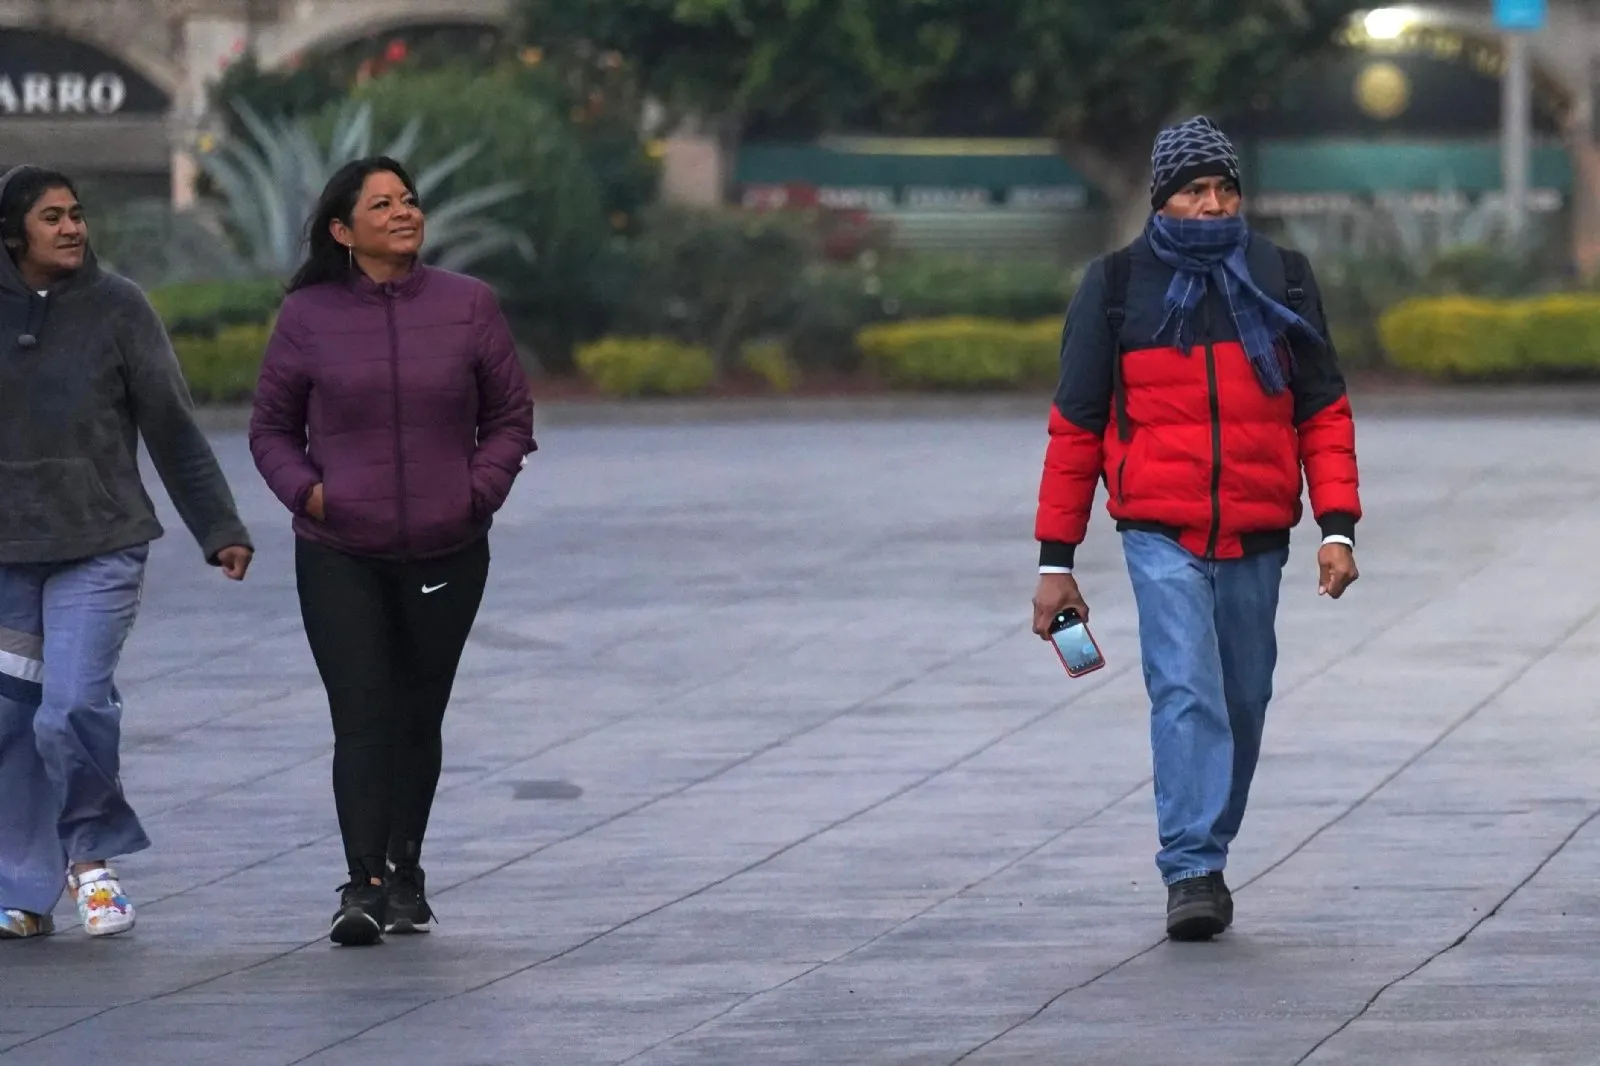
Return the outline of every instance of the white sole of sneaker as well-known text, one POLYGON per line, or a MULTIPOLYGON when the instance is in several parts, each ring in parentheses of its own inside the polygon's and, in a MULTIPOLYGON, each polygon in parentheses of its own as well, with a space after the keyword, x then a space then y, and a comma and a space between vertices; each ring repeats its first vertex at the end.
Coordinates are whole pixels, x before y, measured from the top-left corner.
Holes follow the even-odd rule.
POLYGON ((120 924, 114 927, 103 925, 97 928, 85 930, 88 936, 98 938, 109 937, 124 934, 132 930, 136 923, 131 920, 124 924, 120 924))
POLYGON ((330 938, 333 942, 342 946, 365 946, 375 944, 381 939, 383 931, 379 923, 368 914, 353 910, 339 916, 330 929, 330 938))
POLYGON ((389 924, 386 930, 388 934, 411 935, 427 934, 430 930, 426 924, 418 925, 408 920, 401 920, 389 924))

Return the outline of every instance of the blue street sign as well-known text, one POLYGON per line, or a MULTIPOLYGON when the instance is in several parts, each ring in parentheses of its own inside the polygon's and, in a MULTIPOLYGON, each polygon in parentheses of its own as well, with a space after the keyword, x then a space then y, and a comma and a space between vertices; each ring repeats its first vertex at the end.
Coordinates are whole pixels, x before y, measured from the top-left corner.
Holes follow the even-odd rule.
POLYGON ((1547 9, 1546 0, 1494 0, 1494 20, 1497 27, 1504 30, 1527 31, 1537 31, 1545 28, 1547 9))

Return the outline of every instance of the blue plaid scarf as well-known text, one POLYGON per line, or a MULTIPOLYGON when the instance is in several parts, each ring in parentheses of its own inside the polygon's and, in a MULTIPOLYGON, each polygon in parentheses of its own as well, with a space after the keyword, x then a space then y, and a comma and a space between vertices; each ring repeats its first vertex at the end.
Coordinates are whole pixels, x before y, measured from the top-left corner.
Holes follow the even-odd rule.
POLYGON ((1204 296, 1209 280, 1223 294, 1241 342, 1265 391, 1274 396, 1288 388, 1295 361, 1285 335, 1293 329, 1320 347, 1322 338, 1307 322, 1263 292, 1252 280, 1246 260, 1248 231, 1243 218, 1209 219, 1175 219, 1155 213, 1145 231, 1148 242, 1159 259, 1176 270, 1164 300, 1165 315, 1156 336, 1164 336, 1170 323, 1174 329, 1173 342, 1180 351, 1189 352, 1192 338, 1192 315, 1204 296))

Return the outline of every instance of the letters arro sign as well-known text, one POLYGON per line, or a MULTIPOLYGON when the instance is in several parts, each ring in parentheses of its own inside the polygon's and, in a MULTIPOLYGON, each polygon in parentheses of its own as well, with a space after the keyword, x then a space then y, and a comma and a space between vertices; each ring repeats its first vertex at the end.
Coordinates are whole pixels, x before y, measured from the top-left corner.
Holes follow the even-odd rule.
POLYGON ((92 115, 112 115, 121 110, 127 99, 129 89, 121 75, 108 72, 93 74, 63 72, 54 74, 26 73, 16 76, 0 73, 0 116, 92 115))

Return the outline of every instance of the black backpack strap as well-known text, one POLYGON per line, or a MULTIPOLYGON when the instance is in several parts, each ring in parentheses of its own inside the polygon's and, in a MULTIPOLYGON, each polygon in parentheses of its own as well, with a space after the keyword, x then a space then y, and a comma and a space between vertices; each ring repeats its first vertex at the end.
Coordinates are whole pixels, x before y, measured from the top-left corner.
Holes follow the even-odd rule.
POLYGON ((1122 378, 1122 358, 1121 331, 1126 318, 1126 307, 1131 269, 1131 251, 1128 246, 1111 253, 1106 262, 1107 290, 1105 309, 1111 340, 1113 399, 1120 439, 1127 442, 1131 437, 1131 428, 1127 419, 1125 390, 1122 378))
POLYGON ((1306 295, 1304 286, 1308 270, 1308 261, 1303 254, 1280 247, 1280 254, 1284 267, 1286 306, 1298 315, 1303 305, 1306 295))

